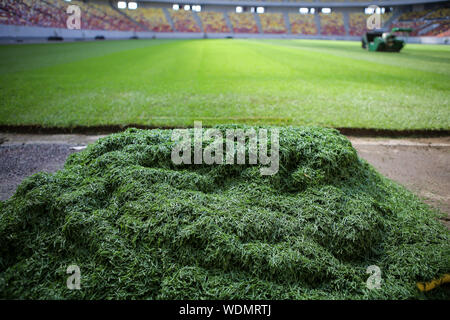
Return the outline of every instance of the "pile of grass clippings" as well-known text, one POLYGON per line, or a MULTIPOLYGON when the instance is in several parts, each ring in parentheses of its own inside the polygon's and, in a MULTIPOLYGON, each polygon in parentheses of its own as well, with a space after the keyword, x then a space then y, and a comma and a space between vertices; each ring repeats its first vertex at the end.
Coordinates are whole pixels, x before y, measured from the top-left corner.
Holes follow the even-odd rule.
POLYGON ((449 298, 448 287, 441 287, 425 294, 416 289, 416 281, 428 281, 450 271, 449 231, 437 221, 437 214, 402 187, 383 177, 357 155, 350 142, 335 130, 309 127, 293 128, 280 128, 280 170, 275 176, 261 176, 258 165, 174 165, 171 160, 171 130, 130 130, 103 138, 83 151, 70 156, 63 169, 54 174, 38 173, 24 180, 12 198, 0 204, 0 298, 163 299, 377 299, 449 298), (81 268, 81 290, 68 290, 66 268, 74 263, 81 268), (370 290, 366 285, 368 265, 377 265, 381 270, 381 288, 370 290))

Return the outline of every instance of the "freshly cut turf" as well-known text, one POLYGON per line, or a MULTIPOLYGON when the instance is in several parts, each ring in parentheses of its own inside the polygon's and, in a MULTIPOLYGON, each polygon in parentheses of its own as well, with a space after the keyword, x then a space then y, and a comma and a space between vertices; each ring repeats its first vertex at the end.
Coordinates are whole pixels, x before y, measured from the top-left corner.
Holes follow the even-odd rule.
MULTIPOLYGON (((346 298, 368 299, 449 298, 448 288, 441 287, 424 296, 416 287, 416 281, 427 281, 450 271, 449 231, 436 220, 437 215, 407 190, 383 177, 357 155, 350 142, 335 130, 310 127, 280 127, 280 170, 275 176, 261 176, 257 165, 174 165, 171 160, 171 130, 130 130, 103 138, 83 151, 70 156, 62 170, 54 174, 39 173, 24 180, 12 198, 0 204, 0 298, 165 299, 286 299, 346 298), (68 290, 66 268, 74 263, 81 269, 81 290, 68 290), (380 267, 382 280, 380 289, 368 289, 366 268, 371 265, 380 267)), ((219 126, 222 131, 229 127, 219 126)))
POLYGON ((401 53, 365 52, 358 42, 295 40, 240 40, 210 39, 205 40, 142 40, 0 46, 0 125, 35 125, 49 127, 101 126, 134 124, 163 127, 191 127, 194 120, 201 120, 206 125, 233 123, 284 125, 317 125, 331 127, 401 129, 450 129, 450 46, 407 45, 401 53))

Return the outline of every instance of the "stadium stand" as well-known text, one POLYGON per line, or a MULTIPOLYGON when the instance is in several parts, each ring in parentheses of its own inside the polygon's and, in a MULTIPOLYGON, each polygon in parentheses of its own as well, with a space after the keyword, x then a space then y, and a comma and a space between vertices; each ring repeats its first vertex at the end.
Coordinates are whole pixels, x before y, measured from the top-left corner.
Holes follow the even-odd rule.
POLYGON ((5 11, 2 9, 0 9, 0 24, 9 25, 26 25, 27 23, 26 21, 21 18, 16 16, 9 12, 5 11))
POLYGON ((288 16, 291 27, 291 32, 294 34, 312 35, 316 35, 318 31, 317 32, 317 28, 315 20, 314 15, 310 14, 302 14, 290 13, 288 16))
POLYGON ((444 26, 446 30, 447 31, 444 31, 437 35, 437 37, 449 37, 450 35, 450 23, 448 23, 444 26))
MULTIPOLYGON (((95 8, 88 5, 84 3, 75 3, 79 5, 82 11, 81 24, 81 29, 100 30, 115 30, 114 25, 111 25, 108 19, 104 19, 105 14, 101 12, 95 8)), ((64 4, 60 5, 63 9, 64 4)))
POLYGON ((253 14, 251 13, 229 13, 228 15, 232 24, 233 29, 234 33, 259 33, 257 25, 253 14))
POLYGON ((259 15, 260 20, 263 33, 278 34, 282 34, 287 33, 287 30, 283 14, 279 13, 265 13, 259 15))
POLYGON ((386 13, 381 15, 382 21, 382 25, 387 25, 385 24, 389 22, 388 21, 392 18, 393 13, 392 15, 392 12, 388 12, 390 13, 386 13))
POLYGON ((423 36, 449 37, 450 33, 450 8, 440 8, 431 12, 422 18, 425 22, 425 26, 418 33, 423 36))
MULTIPOLYGON (((270 8, 270 12, 259 14, 247 12, 235 13, 235 6, 229 5, 229 9, 224 10, 223 6, 217 8, 213 5, 206 6, 206 11, 196 12, 182 10, 162 9, 151 4, 140 2, 136 10, 120 9, 116 7, 117 1, 98 0, 94 1, 73 0, 69 2, 62 0, 0 0, 0 24, 7 25, 36 26, 54 28, 66 28, 67 15, 66 11, 68 4, 74 4, 80 6, 82 14, 81 19, 81 28, 87 30, 128 31, 137 31, 198 33, 202 31, 209 33, 232 33, 257 34, 261 32, 265 34, 287 34, 289 29, 293 35, 317 35, 319 29, 322 36, 345 36, 360 37, 366 30, 367 15, 363 14, 361 8, 351 7, 347 8, 348 16, 348 21, 344 21, 344 15, 340 8, 332 8, 332 14, 317 13, 313 14, 305 14, 295 13, 293 8, 279 8, 280 12, 275 8, 270 8)), ((419 11, 410 6, 402 8, 404 12, 391 22, 392 13, 382 14, 382 24, 389 20, 390 25, 384 27, 409 27, 414 29, 410 36, 427 36, 442 37, 447 36, 450 25, 450 9, 445 5, 433 5, 419 11)), ((333 0, 337 2, 358 2, 367 0, 333 0)), ((297 2, 306 0, 282 0, 288 2, 297 2)), ((277 3, 281 0, 269 0, 277 3)), ((312 2, 321 0, 308 0, 312 2)))
POLYGON ((111 7, 108 2, 97 3, 89 2, 89 4, 86 4, 93 15, 98 18, 106 22, 109 26, 107 30, 112 30, 127 31, 131 30, 138 31, 144 31, 144 29, 133 22, 124 15, 123 15, 116 10, 111 7))
POLYGON ((62 14, 57 7, 55 7, 44 1, 28 0, 19 1, 9 0, 2 0, 0 3, 0 9, 4 12, 2 15, 2 21, 4 21, 8 24, 37 26, 46 27, 65 27, 65 20, 62 14))
POLYGON ((412 36, 417 36, 422 28, 426 26, 426 23, 423 21, 397 21, 393 23, 392 23, 391 27, 406 28, 412 28, 413 31, 408 35, 412 36))
POLYGON ((199 16, 203 26, 204 31, 208 33, 225 33, 230 32, 229 28, 228 27, 223 13, 219 12, 208 11, 204 11, 197 14, 199 15, 199 16))
POLYGON ((441 8, 435 11, 430 13, 426 18, 427 19, 435 19, 450 18, 450 8, 441 8))
MULTIPOLYGON (((368 15, 367 15, 363 13, 350 13, 349 16, 349 35, 354 36, 362 36, 367 30, 367 21, 368 15)), ((391 13, 381 14, 381 22, 383 26, 391 17, 392 15, 391 13)))
MULTIPOLYGON (((366 0, 317 0, 320 2, 369 2, 366 0)), ((374 2, 374 0, 371 1, 372 2, 374 2)), ((379 0, 375 0, 376 1, 377 1, 379 0)))
POLYGON ((436 24, 432 29, 423 34, 423 35, 430 36, 435 36, 440 37, 449 36, 450 28, 450 21, 448 20, 436 24))
POLYGON ((127 10, 126 14, 137 22, 141 24, 146 27, 149 31, 158 32, 171 32, 173 31, 162 9, 160 8, 140 8, 137 10, 127 10))
MULTIPOLYGON (((124 15, 121 14, 110 6, 108 2, 100 3, 94 3, 92 2, 86 3, 82 1, 71 1, 71 4, 78 5, 80 8, 82 13, 81 20, 81 28, 91 30, 104 30, 133 31, 144 31, 144 29, 133 22, 124 15)), ((66 26, 65 20, 67 17, 66 10, 68 3, 62 0, 45 0, 54 7, 58 9, 59 16, 63 22, 62 27, 66 26)), ((44 1, 39 1, 43 3, 44 1)))
POLYGON ((323 35, 345 35, 345 30, 343 18, 343 14, 338 12, 339 13, 334 13, 326 14, 320 13, 321 33, 323 35))
POLYGON ((169 11, 172 22, 173 20, 175 30, 179 32, 201 32, 201 30, 199 26, 195 20, 192 14, 193 13, 189 11, 179 10, 173 10, 171 9, 167 11, 169 11))
POLYGON ((428 10, 424 10, 422 11, 413 11, 404 13, 397 19, 400 21, 409 21, 419 19, 425 16, 431 12, 428 10))
POLYGON ((366 31, 367 17, 367 15, 363 13, 350 13, 349 16, 349 34, 352 36, 359 36, 363 35, 366 31))
POLYGON ((439 8, 434 10, 427 10, 407 12, 402 14, 397 20, 392 23, 392 27, 408 27, 413 29, 410 35, 413 36, 434 36, 439 37, 448 36, 448 31, 450 27, 450 8, 439 8))

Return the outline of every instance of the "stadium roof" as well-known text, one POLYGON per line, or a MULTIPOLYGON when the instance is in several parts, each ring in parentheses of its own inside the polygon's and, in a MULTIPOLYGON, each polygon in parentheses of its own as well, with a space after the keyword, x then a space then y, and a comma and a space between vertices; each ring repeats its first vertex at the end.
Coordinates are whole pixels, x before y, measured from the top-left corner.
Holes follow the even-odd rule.
POLYGON ((267 7, 271 6, 276 7, 366 7, 370 5, 386 6, 399 6, 420 4, 448 2, 448 0, 375 0, 362 2, 362 1, 355 2, 351 1, 340 2, 330 1, 324 2, 320 1, 314 2, 304 2, 300 1, 294 2, 282 2, 258 0, 192 0, 138 0, 141 2, 145 2, 187 4, 213 5, 252 6, 258 5, 267 7))

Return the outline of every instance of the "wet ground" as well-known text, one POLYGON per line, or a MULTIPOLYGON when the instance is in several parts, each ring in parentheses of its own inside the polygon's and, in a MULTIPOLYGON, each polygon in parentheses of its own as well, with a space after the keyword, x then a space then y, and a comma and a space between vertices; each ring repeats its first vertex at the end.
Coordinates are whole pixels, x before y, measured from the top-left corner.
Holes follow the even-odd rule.
MULTIPOLYGON (((416 194, 429 204, 448 214, 448 219, 443 222, 450 228, 450 136, 437 138, 413 138, 397 139, 349 137, 361 157, 365 159, 384 175, 400 183, 416 194)), ((82 147, 97 140, 101 135, 82 135, 70 134, 48 135, 20 134, 0 134, 0 200, 8 199, 14 192, 16 188, 23 178, 40 171, 54 172, 62 167, 68 155, 77 151, 82 147)))

